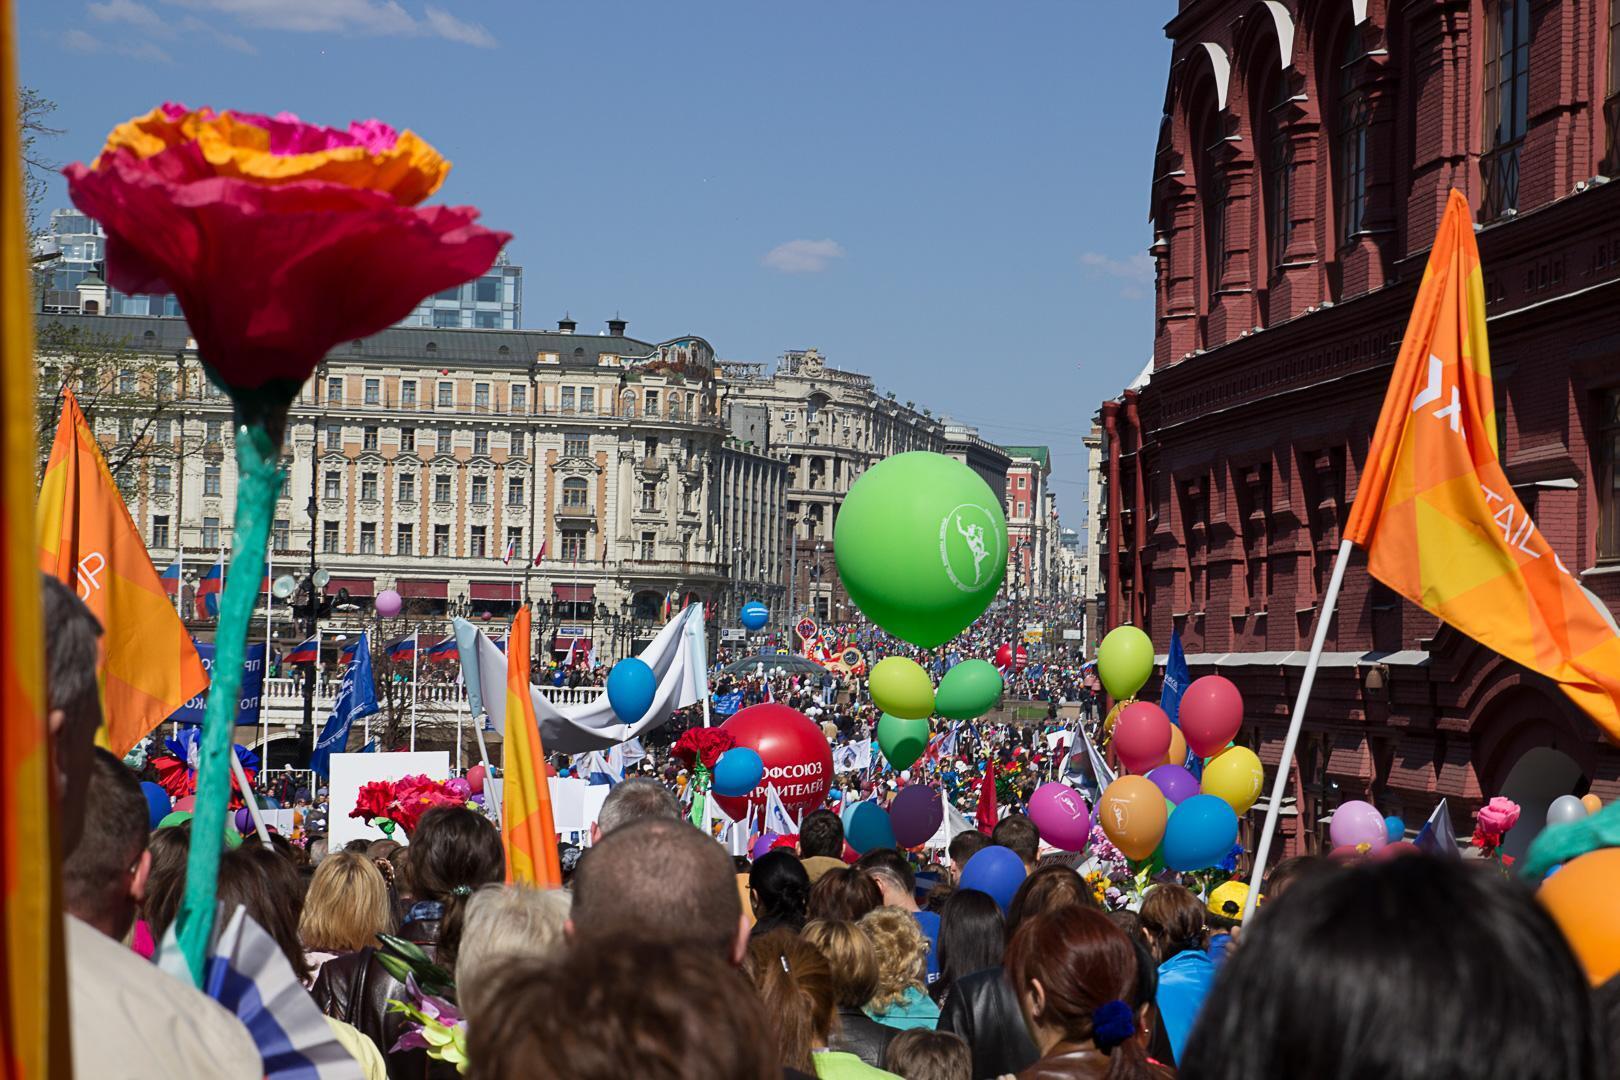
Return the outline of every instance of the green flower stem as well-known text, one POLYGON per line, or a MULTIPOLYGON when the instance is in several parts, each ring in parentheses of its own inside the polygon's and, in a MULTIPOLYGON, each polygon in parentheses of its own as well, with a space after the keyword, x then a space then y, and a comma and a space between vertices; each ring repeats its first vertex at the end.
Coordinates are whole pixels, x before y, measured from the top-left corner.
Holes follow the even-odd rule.
POLYGON ((265 569, 270 528, 276 502, 284 478, 279 466, 279 437, 283 426, 262 414, 247 416, 239 405, 237 412, 236 451, 239 479, 234 516, 233 548, 222 596, 215 643, 216 653, 200 741, 196 792, 185 890, 177 918, 177 940, 194 981, 200 986, 215 919, 217 876, 231 787, 230 759, 243 675, 247 639, 265 569))

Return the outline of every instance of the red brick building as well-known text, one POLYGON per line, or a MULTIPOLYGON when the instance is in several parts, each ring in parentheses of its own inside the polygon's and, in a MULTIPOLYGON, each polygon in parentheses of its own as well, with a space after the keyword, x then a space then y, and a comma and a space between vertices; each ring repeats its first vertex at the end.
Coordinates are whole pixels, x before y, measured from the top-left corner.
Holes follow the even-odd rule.
MULTIPOLYGON (((1620 189, 1620 153, 1620 0, 1184 0, 1166 30, 1174 45, 1150 195, 1158 289, 1152 379, 1102 408, 1105 506, 1098 508, 1107 625, 1131 620, 1149 631, 1162 654, 1178 629, 1196 675, 1218 668, 1243 687, 1249 712, 1242 737, 1274 769, 1327 579, 1447 188, 1463 190, 1477 212, 1504 464, 1516 490, 1563 561, 1611 609, 1620 609, 1620 189)), ((1558 792, 1620 797, 1620 756, 1550 683, 1477 645, 1371 580, 1359 551, 1347 575, 1295 763, 1281 834, 1291 852, 1322 845, 1324 815, 1345 798, 1367 798, 1417 824, 1444 794, 1461 833, 1481 800, 1504 791, 1524 803, 1526 833, 1558 792)))

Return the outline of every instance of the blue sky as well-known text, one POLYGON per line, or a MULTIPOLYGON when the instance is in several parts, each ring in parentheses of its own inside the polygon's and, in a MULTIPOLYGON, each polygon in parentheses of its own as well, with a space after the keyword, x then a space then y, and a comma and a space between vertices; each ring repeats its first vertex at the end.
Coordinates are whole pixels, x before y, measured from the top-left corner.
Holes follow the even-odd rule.
POLYGON ((696 332, 728 360, 769 361, 788 348, 818 347, 833 365, 869 373, 900 398, 974 424, 995 441, 1050 444, 1064 524, 1079 524, 1083 499, 1082 436, 1099 401, 1132 379, 1152 350, 1152 296, 1147 189, 1170 48, 1162 33, 1173 3, 1088 0, 839 0, 794 4, 721 0, 439 0, 22 0, 20 56, 24 81, 59 103, 55 159, 89 159, 110 126, 165 99, 270 112, 286 109, 328 124, 374 115, 423 134, 456 164, 441 199, 480 206, 486 223, 515 233, 510 255, 525 268, 524 323, 548 327, 567 310, 591 331, 619 311, 635 336, 658 340, 696 332))

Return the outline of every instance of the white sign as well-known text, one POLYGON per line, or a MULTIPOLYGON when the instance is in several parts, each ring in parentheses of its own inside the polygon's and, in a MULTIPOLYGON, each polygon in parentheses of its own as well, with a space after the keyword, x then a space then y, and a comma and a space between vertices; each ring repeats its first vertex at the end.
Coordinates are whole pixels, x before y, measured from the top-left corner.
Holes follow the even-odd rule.
MULTIPOLYGON (((552 804, 553 822, 561 841, 582 845, 588 843, 590 826, 598 819, 602 802, 610 788, 606 785, 591 786, 585 779, 548 777, 552 804)), ((492 778, 485 781, 486 798, 496 800, 501 807, 503 778, 492 778)))
POLYGON ((1068 641, 1077 641, 1083 639, 1083 632, 1078 629, 1066 629, 1062 631, 1062 639, 1068 641))
MULTIPOLYGON (((328 850, 337 851, 354 839, 379 840, 387 838, 383 832, 366 821, 348 816, 357 805, 360 789, 371 781, 392 781, 419 774, 438 781, 450 779, 449 753, 442 751, 332 754, 330 760, 328 834, 328 850)), ((392 838, 404 844, 409 842, 402 829, 396 828, 392 838)))

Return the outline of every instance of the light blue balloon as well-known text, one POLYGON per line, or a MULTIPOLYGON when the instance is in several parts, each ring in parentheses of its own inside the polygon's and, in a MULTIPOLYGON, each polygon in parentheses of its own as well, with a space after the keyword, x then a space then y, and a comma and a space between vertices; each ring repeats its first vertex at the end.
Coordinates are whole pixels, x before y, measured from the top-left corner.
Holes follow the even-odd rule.
POLYGON ((619 661, 612 669, 607 679, 606 688, 610 705, 616 717, 625 724, 634 724, 643 719, 652 705, 657 687, 657 679, 650 666, 640 659, 633 657, 619 661))
POLYGON ((1183 800, 1171 814, 1163 836, 1162 847, 1165 865, 1172 870, 1183 872, 1203 869, 1216 865, 1226 858, 1236 840, 1239 821, 1235 811, 1225 800, 1213 795, 1201 794, 1183 800))
POLYGON ((992 844, 973 854, 963 868, 959 882, 959 889, 979 891, 991 896, 1005 912, 1026 876, 1024 864, 1018 855, 1008 848, 992 844))
POLYGON ((756 631, 764 627, 769 619, 769 611, 765 604, 756 600, 745 602, 739 613, 739 621, 748 631, 756 631))
POLYGON ((750 747, 738 746, 724 752, 717 761, 713 775, 712 789, 719 795, 733 798, 746 796, 756 788, 764 776, 765 766, 759 753, 750 747))
POLYGON ((857 805, 851 816, 846 832, 848 843, 860 855, 876 849, 896 847, 896 842, 887 811, 873 802, 864 802, 857 805))
POLYGON ((1389 843, 1396 843, 1405 839, 1406 827, 1403 819, 1398 816, 1391 815, 1384 818, 1389 843))

